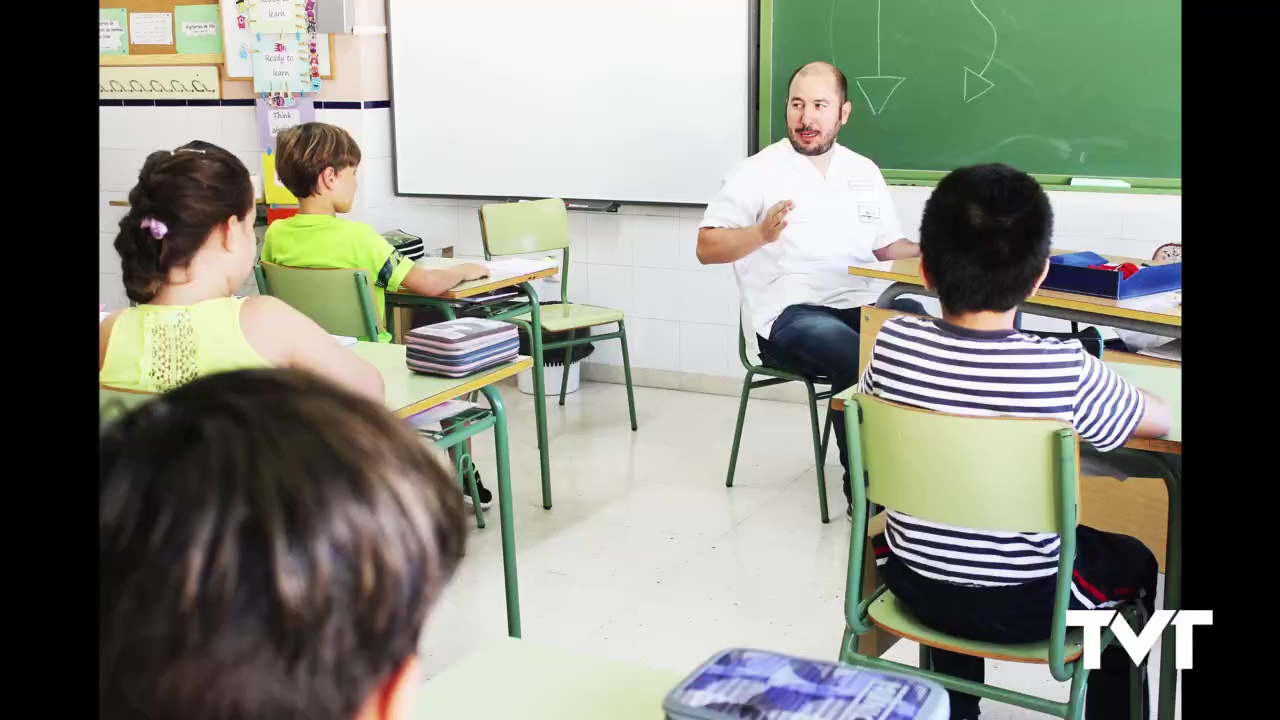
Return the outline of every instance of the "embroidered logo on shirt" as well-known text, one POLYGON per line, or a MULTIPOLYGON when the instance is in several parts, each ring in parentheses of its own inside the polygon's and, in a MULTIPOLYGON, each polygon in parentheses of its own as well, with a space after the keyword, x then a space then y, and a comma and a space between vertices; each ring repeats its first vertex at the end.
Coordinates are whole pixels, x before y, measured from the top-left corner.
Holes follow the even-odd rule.
POLYGON ((858 204, 859 219, 864 223, 880 223, 881 217, 880 206, 877 204, 858 204))

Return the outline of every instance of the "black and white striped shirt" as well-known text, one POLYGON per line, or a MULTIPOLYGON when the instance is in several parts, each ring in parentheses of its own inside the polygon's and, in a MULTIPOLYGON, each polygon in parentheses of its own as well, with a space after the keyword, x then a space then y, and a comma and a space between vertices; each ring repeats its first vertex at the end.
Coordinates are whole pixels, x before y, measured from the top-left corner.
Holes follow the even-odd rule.
MULTIPOLYGON (((1121 446, 1136 428, 1146 408, 1142 394, 1074 340, 1045 339, 1011 330, 979 331, 960 328, 938 319, 900 318, 889 319, 879 332, 870 361, 861 378, 860 391, 902 404, 954 414, 1054 418, 1070 423, 1084 441, 1104 451, 1121 446)), ((1056 574, 1060 542, 1058 534, 997 532, 954 527, 922 520, 888 509, 886 540, 896 559, 928 578, 969 586, 1008 586, 1056 574)))

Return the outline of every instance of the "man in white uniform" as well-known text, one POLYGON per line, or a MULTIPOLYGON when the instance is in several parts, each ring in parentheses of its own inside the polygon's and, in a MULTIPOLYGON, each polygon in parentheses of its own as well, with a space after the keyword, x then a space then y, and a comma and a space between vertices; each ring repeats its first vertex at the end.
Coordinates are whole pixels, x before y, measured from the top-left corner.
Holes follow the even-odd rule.
MULTIPOLYGON (((763 363, 807 376, 828 378, 839 391, 858 381, 860 306, 874 304, 882 284, 848 275, 849 265, 919 256, 918 245, 902 237, 893 203, 879 168, 871 161, 835 142, 851 111, 845 76, 831 64, 815 62, 802 67, 792 75, 787 96, 787 138, 767 147, 729 171, 717 196, 708 206, 698 234, 697 255, 702 264, 733 263, 753 329, 757 334, 763 363)), ((843 412, 832 416, 844 472, 843 488, 847 499, 850 494, 843 412)), ((923 306, 913 300, 896 301, 898 309, 924 314, 923 306)))

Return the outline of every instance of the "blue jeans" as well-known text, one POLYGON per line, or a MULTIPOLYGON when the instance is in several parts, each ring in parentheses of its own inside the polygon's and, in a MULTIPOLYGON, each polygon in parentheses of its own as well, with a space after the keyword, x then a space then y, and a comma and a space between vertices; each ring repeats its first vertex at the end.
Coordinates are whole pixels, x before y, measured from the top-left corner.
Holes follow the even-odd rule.
MULTIPOLYGON (((858 383, 861 308, 838 309, 813 305, 793 305, 786 308, 775 321, 768 339, 758 336, 762 362, 767 366, 813 378, 822 377, 830 380, 834 390, 841 391, 858 383)), ((847 500, 851 497, 843 413, 833 413, 833 432, 836 436, 843 473, 842 487, 847 500)), ((926 311, 918 301, 899 298, 890 303, 891 309, 924 315, 926 311)))

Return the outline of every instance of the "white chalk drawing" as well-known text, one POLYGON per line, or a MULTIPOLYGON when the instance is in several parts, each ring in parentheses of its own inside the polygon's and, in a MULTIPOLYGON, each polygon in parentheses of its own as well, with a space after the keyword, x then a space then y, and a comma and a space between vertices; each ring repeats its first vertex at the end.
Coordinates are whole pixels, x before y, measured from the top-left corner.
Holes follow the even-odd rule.
MULTIPOLYGON (((876 76, 855 77, 855 83, 865 99, 873 115, 877 115, 881 113, 893 94, 906 78, 902 76, 887 76, 883 74, 881 55, 881 20, 882 0, 877 0, 876 31, 876 76)), ((832 15, 834 19, 835 4, 837 0, 833 0, 832 15)))
POLYGON ((994 24, 977 5, 976 0, 970 0, 971 5, 991 28, 993 39, 993 44, 990 56, 982 70, 976 72, 966 65, 964 69, 964 103, 969 103, 985 94, 994 87, 994 83, 984 76, 994 59, 998 43, 998 33, 994 24))

